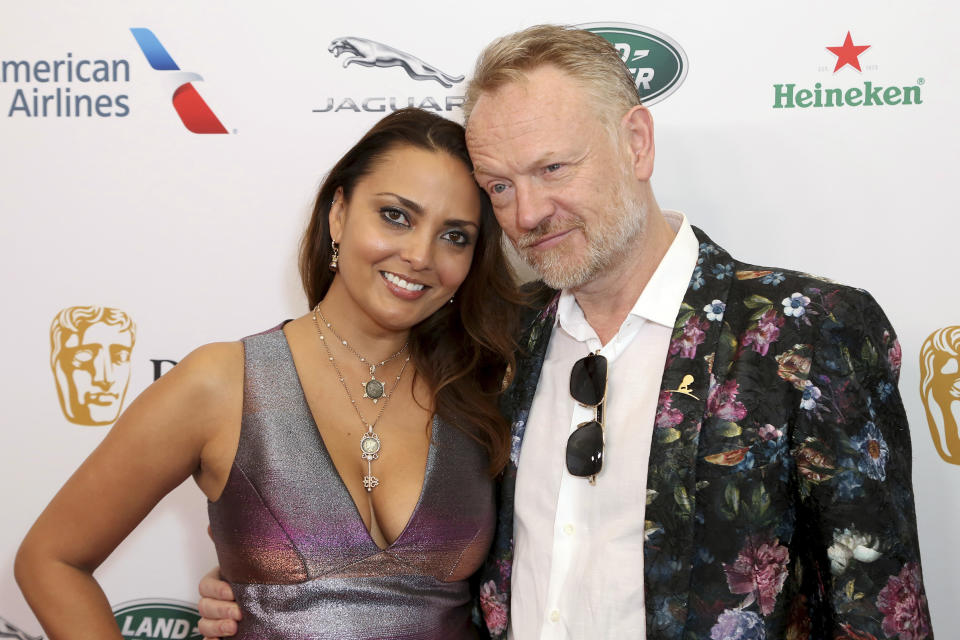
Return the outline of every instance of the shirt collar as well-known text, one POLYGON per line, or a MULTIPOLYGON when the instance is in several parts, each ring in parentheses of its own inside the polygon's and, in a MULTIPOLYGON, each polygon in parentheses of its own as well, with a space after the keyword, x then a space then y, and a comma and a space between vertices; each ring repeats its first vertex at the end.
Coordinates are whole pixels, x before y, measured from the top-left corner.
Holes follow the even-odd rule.
MULTIPOLYGON (((663 211, 664 217, 677 234, 649 281, 628 314, 672 328, 690 281, 690 277, 698 259, 699 243, 685 215, 675 211, 663 211)), ((572 292, 563 289, 558 304, 556 324, 580 342, 597 335, 589 325, 572 292)))

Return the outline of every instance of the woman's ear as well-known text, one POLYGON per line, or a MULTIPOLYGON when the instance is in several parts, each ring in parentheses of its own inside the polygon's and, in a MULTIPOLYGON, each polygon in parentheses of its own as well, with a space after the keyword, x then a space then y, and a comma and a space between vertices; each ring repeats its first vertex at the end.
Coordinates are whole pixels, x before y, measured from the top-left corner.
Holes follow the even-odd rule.
POLYGON ((328 217, 331 239, 335 242, 339 242, 339 239, 342 235, 346 212, 346 204, 344 200, 342 187, 338 187, 333 197, 328 217))

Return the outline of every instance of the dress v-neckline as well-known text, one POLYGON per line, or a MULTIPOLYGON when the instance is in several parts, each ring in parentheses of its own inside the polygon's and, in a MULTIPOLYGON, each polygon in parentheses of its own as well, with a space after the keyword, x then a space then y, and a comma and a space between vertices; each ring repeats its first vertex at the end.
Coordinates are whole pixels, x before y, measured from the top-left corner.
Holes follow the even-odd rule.
MULTIPOLYGON (((279 328, 292 368, 293 378, 300 391, 303 407, 318 441, 321 452, 337 479, 340 490, 347 498, 352 505, 356 517, 355 524, 365 532, 367 541, 379 552, 387 552, 399 544, 411 529, 419 513, 427 491, 432 469, 435 465, 436 448, 435 443, 439 422, 435 414, 432 420, 431 433, 427 458, 419 496, 413 509, 399 535, 385 547, 381 547, 373 538, 373 534, 367 527, 359 508, 327 448, 312 408, 306 395, 289 340, 285 331, 286 322, 279 328)), ((373 505, 371 500, 371 522, 376 518, 373 505)))

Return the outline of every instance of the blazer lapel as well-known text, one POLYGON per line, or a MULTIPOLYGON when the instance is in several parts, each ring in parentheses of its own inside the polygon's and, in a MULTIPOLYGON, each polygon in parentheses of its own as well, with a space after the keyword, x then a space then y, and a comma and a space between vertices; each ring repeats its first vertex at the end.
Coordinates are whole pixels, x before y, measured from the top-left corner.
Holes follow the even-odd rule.
POLYGON ((714 357, 718 349, 722 326, 722 313, 735 271, 734 260, 698 229, 693 229, 700 242, 699 258, 677 317, 663 376, 652 442, 647 482, 644 559, 645 597, 648 640, 680 640, 688 612, 688 598, 694 550, 696 478, 695 473, 701 423, 707 410, 714 357))

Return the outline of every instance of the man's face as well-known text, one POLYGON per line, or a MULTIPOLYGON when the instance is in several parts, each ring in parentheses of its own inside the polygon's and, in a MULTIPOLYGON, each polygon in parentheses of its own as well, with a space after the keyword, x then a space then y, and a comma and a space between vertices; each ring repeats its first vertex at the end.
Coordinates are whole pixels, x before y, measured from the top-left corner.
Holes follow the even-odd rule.
POLYGON ((116 420, 120 412, 130 373, 130 354, 132 347, 132 335, 129 330, 120 331, 118 326, 97 322, 68 337, 58 357, 58 364, 65 375, 68 389, 59 389, 63 399, 67 401, 64 408, 72 422, 89 425, 108 424, 116 420))
POLYGON ((595 278, 626 255, 643 231, 645 205, 636 193, 636 179, 631 172, 629 149, 612 135, 599 116, 600 112, 591 95, 563 72, 549 65, 527 73, 525 81, 511 83, 479 98, 467 124, 467 141, 478 184, 489 194, 499 223, 522 256, 547 284, 555 288, 575 288, 595 278))

